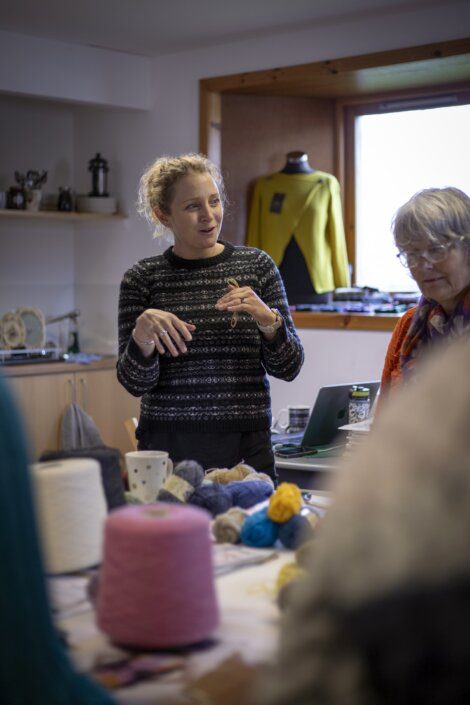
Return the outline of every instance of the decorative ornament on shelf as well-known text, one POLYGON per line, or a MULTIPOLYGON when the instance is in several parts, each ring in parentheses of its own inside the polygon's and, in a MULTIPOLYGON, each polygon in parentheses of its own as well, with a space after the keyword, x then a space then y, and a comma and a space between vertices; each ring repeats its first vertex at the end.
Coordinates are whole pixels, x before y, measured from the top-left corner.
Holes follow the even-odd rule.
POLYGON ((63 212, 69 212, 73 211, 73 200, 71 188, 70 186, 63 188, 59 186, 59 194, 57 204, 57 210, 63 212))
POLYGON ((76 207, 78 212, 91 213, 106 215, 114 214, 117 210, 117 201, 115 197, 109 195, 107 188, 107 176, 109 169, 107 160, 102 157, 98 152, 89 162, 88 170, 92 172, 92 190, 88 195, 78 194, 76 200, 76 207))
POLYGON ((26 330, 24 322, 20 316, 15 312, 9 312, 4 314, 1 320, 2 337, 5 348, 10 350, 13 349, 24 348, 26 339, 26 330))
POLYGON ((107 189, 107 176, 109 169, 107 160, 103 158, 99 152, 89 162, 88 170, 92 172, 92 190, 89 195, 92 197, 108 197, 109 195, 107 189))
POLYGON ((23 322, 25 329, 25 337, 24 344, 27 349, 40 349, 44 347, 45 343, 45 317, 41 310, 35 307, 21 307, 16 310, 16 314, 23 322))
POLYGON ((11 186, 7 193, 7 208, 11 210, 26 210, 26 193, 24 189, 19 186, 11 186))
MULTIPOLYGON (((17 171, 14 172, 15 179, 21 190, 25 195, 26 205, 26 209, 30 211, 38 211, 40 207, 42 191, 42 186, 46 183, 48 173, 45 169, 41 172, 34 170, 28 170, 25 175, 17 171)), ((9 207, 24 209, 24 205, 18 205, 19 201, 18 188, 15 195, 14 193, 10 202, 15 202, 13 196, 15 196, 17 205, 10 205, 9 207)))

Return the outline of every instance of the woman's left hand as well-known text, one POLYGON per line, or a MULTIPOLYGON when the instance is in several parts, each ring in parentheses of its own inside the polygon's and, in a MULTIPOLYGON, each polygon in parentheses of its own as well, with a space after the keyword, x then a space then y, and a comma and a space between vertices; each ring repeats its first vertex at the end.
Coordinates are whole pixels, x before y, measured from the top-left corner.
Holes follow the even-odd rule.
POLYGON ((229 284, 227 293, 219 299, 215 305, 216 309, 221 310, 225 310, 235 313, 245 312, 251 315, 258 324, 264 326, 273 324, 276 320, 276 316, 273 312, 258 296, 249 286, 239 287, 229 284))

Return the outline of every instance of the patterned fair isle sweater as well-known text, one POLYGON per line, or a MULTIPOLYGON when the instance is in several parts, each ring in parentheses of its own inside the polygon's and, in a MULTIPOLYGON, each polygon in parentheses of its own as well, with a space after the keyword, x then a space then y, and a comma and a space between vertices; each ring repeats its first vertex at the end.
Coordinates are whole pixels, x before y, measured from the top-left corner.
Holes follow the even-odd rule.
POLYGON ((223 242, 224 250, 214 257, 196 260, 187 260, 174 255, 171 247, 161 255, 141 260, 125 273, 121 286, 119 306, 119 353, 117 372, 119 381, 133 396, 142 396, 138 436, 144 432, 173 431, 198 432, 267 430, 271 426, 271 414, 268 375, 288 381, 296 377, 303 363, 303 349, 290 315, 282 281, 274 262, 264 251, 223 242), (137 317, 148 307, 171 312, 183 320, 196 326, 186 353, 174 358, 168 353, 144 358, 131 336, 137 317), (251 316, 241 312, 236 327, 231 327, 232 312, 216 310, 215 303, 227 290, 227 280, 234 277, 240 286, 250 286, 269 307, 278 309, 285 322, 272 342, 265 341, 251 316))

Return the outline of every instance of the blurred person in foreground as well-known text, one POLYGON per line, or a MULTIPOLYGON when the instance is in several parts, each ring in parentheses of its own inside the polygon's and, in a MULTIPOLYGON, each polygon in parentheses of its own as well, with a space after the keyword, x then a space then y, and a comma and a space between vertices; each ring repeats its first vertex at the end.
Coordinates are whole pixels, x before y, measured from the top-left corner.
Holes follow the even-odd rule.
POLYGON ((262 668, 250 664, 238 657, 194 685, 212 705, 421 705, 467 705, 470 701, 470 440, 468 430, 470 415, 470 338, 463 338, 423 363, 415 384, 398 389, 377 419, 370 437, 344 464, 331 489, 335 498, 310 545, 306 575, 292 588, 281 619, 280 642, 272 665, 262 668))
POLYGON ((394 239, 399 251, 397 256, 410 273, 422 293, 418 305, 408 310, 399 321, 393 333, 387 352, 381 381, 381 399, 387 396, 391 390, 409 378, 428 350, 470 331, 470 197, 455 187, 427 189, 417 193, 397 211, 393 224, 394 239))
POLYGON ((2 577, 0 581, 0 704, 5 705, 111 705, 115 701, 105 691, 74 670, 53 624, 47 593, 42 558, 40 550, 28 468, 27 450, 22 423, 5 382, 0 375, 0 550, 2 558, 2 577))
POLYGON ((400 389, 381 413, 368 440, 344 465, 332 489, 335 499, 313 543, 309 575, 298 586, 282 623, 280 648, 275 666, 258 684, 257 705, 466 705, 470 700, 470 438, 469 430, 470 408, 470 338, 465 337, 452 345, 441 355, 433 355, 421 368, 416 384, 400 389))

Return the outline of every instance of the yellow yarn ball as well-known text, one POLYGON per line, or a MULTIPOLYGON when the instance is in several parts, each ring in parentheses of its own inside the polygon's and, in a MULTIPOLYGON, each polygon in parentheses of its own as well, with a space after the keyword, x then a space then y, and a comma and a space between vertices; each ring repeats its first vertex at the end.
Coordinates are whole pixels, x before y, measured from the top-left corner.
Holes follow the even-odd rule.
POLYGON ((307 569, 311 563, 313 559, 314 552, 317 544, 317 539, 311 539, 300 546, 295 552, 295 557, 298 565, 303 568, 307 569))
POLYGON ((276 584, 276 588, 278 592, 287 584, 300 577, 304 572, 295 562, 290 563, 286 563, 280 570, 277 577, 276 584))
POLYGON ((275 492, 271 495, 267 514, 270 519, 278 523, 283 523, 287 521, 293 516, 299 512, 302 506, 302 499, 301 492, 298 486, 292 483, 282 482, 275 492))

